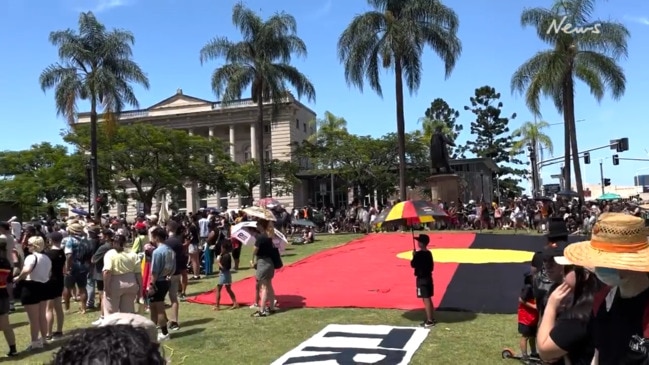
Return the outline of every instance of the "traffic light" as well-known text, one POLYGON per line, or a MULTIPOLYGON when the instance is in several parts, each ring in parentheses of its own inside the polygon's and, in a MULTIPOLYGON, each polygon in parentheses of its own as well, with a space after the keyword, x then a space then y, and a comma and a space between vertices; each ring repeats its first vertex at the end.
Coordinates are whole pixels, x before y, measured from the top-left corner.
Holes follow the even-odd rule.
POLYGON ((629 142, 628 138, 620 138, 617 143, 616 150, 617 152, 621 152, 628 151, 629 147, 629 142))
POLYGON ((612 156, 613 165, 619 165, 619 156, 616 154, 612 156))
POLYGON ((583 155, 584 159, 584 163, 586 164, 590 164, 591 160, 590 159, 590 154, 589 152, 585 152, 583 155))
POLYGON ((604 186, 610 186, 611 184, 611 180, 609 178, 605 178, 604 181, 604 186))

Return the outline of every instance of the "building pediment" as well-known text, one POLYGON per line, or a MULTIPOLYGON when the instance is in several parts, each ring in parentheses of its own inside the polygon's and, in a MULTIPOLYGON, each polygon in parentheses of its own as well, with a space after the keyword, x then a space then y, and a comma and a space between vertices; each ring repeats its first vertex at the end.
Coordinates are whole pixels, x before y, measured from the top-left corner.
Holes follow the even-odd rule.
POLYGON ((151 111, 156 110, 171 108, 175 108, 192 107, 212 105, 213 102, 203 99, 183 94, 181 89, 179 89, 176 94, 157 103, 151 106, 147 110, 151 111))

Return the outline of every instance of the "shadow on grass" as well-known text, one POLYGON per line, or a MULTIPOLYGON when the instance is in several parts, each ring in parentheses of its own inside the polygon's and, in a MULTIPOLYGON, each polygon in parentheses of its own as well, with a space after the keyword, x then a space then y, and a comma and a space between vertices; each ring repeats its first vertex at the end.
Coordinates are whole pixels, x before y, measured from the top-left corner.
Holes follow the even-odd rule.
POLYGON ((288 257, 295 256, 298 254, 294 253, 285 253, 281 255, 283 256, 281 257, 288 257))
POLYGON ((293 247, 286 247, 285 250, 288 251, 295 250, 295 248, 293 247))
POLYGON ((181 323, 183 327, 189 327, 206 324, 214 320, 214 318, 199 318, 201 319, 197 319, 186 321, 181 323))
POLYGON ((279 312, 278 313, 290 311, 290 310, 304 308, 306 305, 304 297, 299 295, 277 295, 276 298, 278 305, 279 312))
POLYGON ((27 322, 19 322, 15 323, 11 323, 12 328, 14 329, 30 324, 27 322))
MULTIPOLYGON (((477 318, 476 313, 465 309, 441 307, 436 309, 435 314, 435 319, 440 323, 449 323, 470 322, 477 318)), ((413 321, 423 321, 426 317, 423 309, 419 310, 415 310, 407 311, 402 314, 403 318, 413 321)))
POLYGON ((176 332, 171 335, 172 340, 201 333, 202 332, 206 330, 203 328, 192 328, 188 330, 182 330, 178 332, 176 332))
POLYGON ((55 351, 52 356, 62 347, 69 341, 69 337, 67 336, 61 339, 45 345, 43 348, 29 351, 25 350, 21 351, 16 355, 11 357, 6 357, 0 358, 0 363, 5 362, 9 362, 14 363, 19 360, 31 357, 31 356, 51 351, 55 351))

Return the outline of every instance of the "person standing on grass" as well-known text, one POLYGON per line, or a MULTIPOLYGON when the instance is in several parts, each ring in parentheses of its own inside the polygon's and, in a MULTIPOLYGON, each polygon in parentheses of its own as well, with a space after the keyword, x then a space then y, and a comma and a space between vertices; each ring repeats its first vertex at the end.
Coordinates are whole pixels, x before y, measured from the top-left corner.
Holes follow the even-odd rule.
POLYGON ((13 266, 9 255, 8 240, 5 236, 0 236, 0 329, 3 333, 9 349, 7 356, 10 357, 17 355, 15 334, 12 326, 9 321, 10 303, 10 297, 7 289, 11 284, 13 266))
POLYGON ((221 292, 224 286, 233 304, 231 309, 236 309, 238 306, 235 294, 231 288, 232 280, 232 254, 231 256, 232 248, 231 243, 228 241, 221 246, 221 254, 217 257, 217 261, 219 268, 219 279, 216 291, 216 300, 214 310, 220 310, 220 306, 221 292))
POLYGON ((105 296, 104 295, 105 285, 103 276, 104 258, 107 252, 113 249, 113 243, 114 235, 113 231, 106 229, 99 235, 99 239, 102 244, 97 249, 91 259, 91 263, 93 264, 93 277, 99 297, 99 309, 100 315, 98 319, 92 322, 92 325, 97 326, 101 324, 104 317, 105 296))
POLYGON ((434 307, 432 301, 434 294, 433 274, 434 264, 432 252, 427 249, 430 240, 429 235, 421 234, 414 239, 418 242, 419 250, 413 250, 413 256, 411 262, 411 266, 414 270, 414 274, 416 278, 417 297, 422 299, 426 315, 426 320, 420 325, 425 328, 429 328, 436 325, 436 321, 434 318, 434 307))
POLYGON ((62 245, 63 236, 59 231, 55 231, 49 234, 50 247, 45 252, 52 263, 50 278, 47 284, 48 297, 46 317, 48 329, 46 339, 48 341, 61 338, 63 335, 64 313, 61 299, 64 287, 64 270, 66 261, 66 257, 62 245), (53 331, 55 318, 56 315, 56 331, 53 331))
POLYGON ((146 292, 149 299, 150 319, 160 327, 161 333, 158 334, 158 341, 161 342, 170 339, 167 325, 168 321, 165 309, 165 298, 169 292, 170 288, 170 280, 176 269, 176 257, 173 249, 165 242, 167 235, 163 228, 157 228, 150 232, 151 241, 158 247, 153 251, 152 256, 150 282, 146 292))

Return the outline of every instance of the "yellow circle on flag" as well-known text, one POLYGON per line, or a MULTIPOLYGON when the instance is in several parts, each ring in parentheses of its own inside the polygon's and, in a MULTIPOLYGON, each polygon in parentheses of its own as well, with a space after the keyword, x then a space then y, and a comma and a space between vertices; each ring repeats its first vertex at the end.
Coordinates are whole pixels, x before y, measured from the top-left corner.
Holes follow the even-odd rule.
MULTIPOLYGON (((439 248, 431 250, 436 263, 460 263, 476 264, 499 263, 521 263, 530 262, 534 254, 534 252, 517 250, 491 249, 450 248, 439 248)), ((398 259, 412 260, 412 251, 408 251, 397 254, 398 259)))

